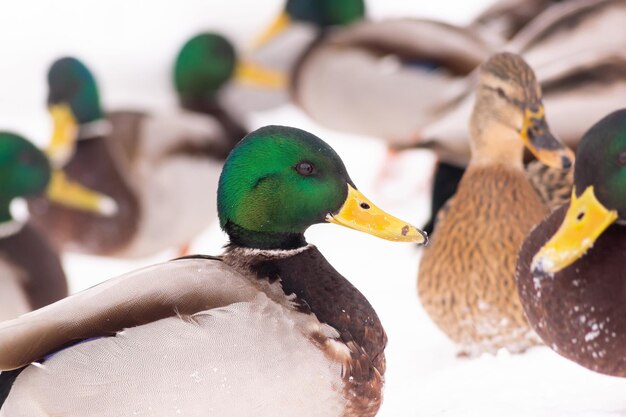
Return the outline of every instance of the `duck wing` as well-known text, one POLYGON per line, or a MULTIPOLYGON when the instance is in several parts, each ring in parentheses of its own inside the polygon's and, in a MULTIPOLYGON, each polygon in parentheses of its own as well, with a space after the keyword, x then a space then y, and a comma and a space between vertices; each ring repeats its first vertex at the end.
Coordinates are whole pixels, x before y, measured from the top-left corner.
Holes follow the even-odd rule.
POLYGON ((177 260, 144 268, 118 277, 13 320, 0 323, 0 370, 12 370, 28 364, 77 341, 111 335, 126 328, 138 326, 176 315, 189 315, 202 311, 225 306, 254 298, 260 292, 250 281, 217 258, 177 260))

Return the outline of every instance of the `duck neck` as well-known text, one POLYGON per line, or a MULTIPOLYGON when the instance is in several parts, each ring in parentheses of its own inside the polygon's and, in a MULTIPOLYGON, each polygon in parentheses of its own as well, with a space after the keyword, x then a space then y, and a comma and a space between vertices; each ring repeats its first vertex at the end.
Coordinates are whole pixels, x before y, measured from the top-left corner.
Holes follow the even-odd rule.
POLYGON ((368 364, 377 368, 382 373, 384 369, 384 348, 386 344, 386 336, 378 316, 363 294, 338 272, 333 267, 315 247, 310 244, 299 248, 288 250, 261 250, 231 245, 225 253, 224 262, 235 268, 254 275, 257 279, 272 282, 280 282, 283 292, 292 300, 298 311, 307 314, 314 314, 319 321, 332 327, 338 331, 340 340, 347 344, 351 342, 355 343, 366 352, 368 364))
POLYGON ((471 154, 471 165, 483 165, 498 164, 523 170, 523 159, 524 145, 519 133, 519 128, 515 126, 517 119, 493 109, 493 96, 483 91, 478 91, 476 99, 476 103, 470 117, 469 127, 471 154))
POLYGON ((225 155, 245 136, 250 132, 243 127, 242 123, 238 120, 220 104, 215 96, 212 95, 207 97, 189 96, 181 97, 180 100, 181 107, 190 111, 207 115, 216 119, 220 124, 224 130, 230 147, 225 155))
POLYGON ((224 231, 228 234, 232 245, 244 248, 266 250, 291 250, 305 247, 307 243, 302 233, 286 233, 264 232, 258 232, 249 230, 229 221, 225 224, 224 231))
POLYGON ((488 124, 476 126, 470 130, 471 138, 472 155, 470 164, 475 165, 481 165, 500 164, 515 169, 523 170, 523 161, 524 145, 518 133, 510 127, 497 122, 492 122, 488 124))

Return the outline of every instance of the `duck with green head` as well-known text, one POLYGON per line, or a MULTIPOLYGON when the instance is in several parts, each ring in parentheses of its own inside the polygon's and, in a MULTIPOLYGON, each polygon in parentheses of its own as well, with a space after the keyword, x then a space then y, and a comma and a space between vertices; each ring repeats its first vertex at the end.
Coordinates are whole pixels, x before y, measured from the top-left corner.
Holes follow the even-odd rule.
POLYGON ((45 155, 32 144, 20 136, 6 132, 0 132, 0 321, 14 318, 33 309, 39 308, 65 297, 67 293, 67 284, 59 256, 51 242, 35 227, 27 221, 16 220, 11 213, 10 205, 16 199, 42 195, 48 199, 79 210, 87 210, 94 213, 106 213, 111 203, 104 197, 67 181, 63 173, 52 169, 45 155))
MULTIPOLYGON (((227 133, 228 138, 232 140, 232 146, 225 148, 224 159, 235 144, 248 133, 238 119, 239 115, 224 107, 220 94, 225 86, 238 74, 245 74, 247 69, 261 79, 262 74, 266 74, 259 68, 245 67, 244 63, 237 63, 236 52, 233 45, 224 37, 216 33, 201 33, 188 40, 183 46, 176 57, 173 73, 174 83, 181 107, 190 111, 204 114, 220 123, 227 133)), ((245 75, 238 75, 238 78, 243 79, 245 75)), ((272 75, 268 74, 270 81, 272 75)))
POLYGON ((132 414, 167 415, 178 411, 190 417, 211 415, 228 416, 374 416, 380 406, 385 365, 386 335, 376 313, 365 297, 328 263, 316 247, 306 241, 303 233, 313 224, 331 222, 393 241, 427 243, 426 234, 382 211, 358 191, 339 156, 320 138, 296 128, 268 126, 251 133, 237 145, 226 161, 219 183, 218 200, 220 223, 231 239, 222 257, 192 256, 145 268, 107 282, 17 320, 0 325, 0 369, 11 371, 0 374, 0 392, 8 393, 0 401, 0 415, 22 416, 83 415, 115 416, 132 414), (61 393, 67 401, 57 401, 61 393))
POLYGON ((218 119, 183 111, 152 115, 135 111, 118 111, 104 114, 95 78, 86 66, 76 58, 67 57, 55 61, 48 72, 48 103, 54 130, 48 153, 55 166, 62 167, 73 180, 110 196, 117 205, 117 212, 108 218, 73 211, 41 199, 30 202, 34 222, 48 229, 58 244, 64 248, 95 254, 125 257, 147 256, 171 247, 179 247, 188 243, 215 219, 215 199, 212 193, 197 193, 196 183, 216 184, 224 157, 244 132, 218 119))
POLYGON ((211 32, 196 34, 186 42, 178 53, 174 65, 174 83, 182 107, 191 111, 203 113, 219 119, 221 123, 235 132, 242 130, 240 120, 244 119, 251 112, 270 108, 283 104, 286 100, 285 90, 288 82, 286 75, 268 66, 242 56, 236 50, 232 43, 222 35, 211 32))
POLYGON ((571 202, 552 213, 531 232, 522 246, 517 263, 517 280, 521 299, 529 321, 544 342, 558 353, 594 371, 626 378, 626 327, 624 319, 626 308, 624 257, 626 253, 626 139, 626 110, 622 109, 607 116, 595 124, 583 137, 578 148, 571 202))

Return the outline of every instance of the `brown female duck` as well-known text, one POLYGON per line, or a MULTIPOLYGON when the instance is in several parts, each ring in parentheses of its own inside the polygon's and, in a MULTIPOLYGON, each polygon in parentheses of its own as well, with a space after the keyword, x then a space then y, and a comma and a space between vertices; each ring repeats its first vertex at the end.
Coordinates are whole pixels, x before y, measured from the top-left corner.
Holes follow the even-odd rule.
POLYGON ((514 281, 515 261, 519 247, 529 230, 546 215, 547 209, 528 181, 524 172, 523 155, 525 145, 545 164, 567 169, 573 163, 573 154, 552 135, 546 122, 540 87, 531 68, 517 55, 506 53, 495 54, 482 66, 476 93, 476 102, 470 121, 470 135, 472 147, 472 158, 455 195, 449 202, 435 229, 432 245, 424 251, 419 271, 418 286, 419 297, 426 311, 444 333, 460 346, 464 353, 471 355, 506 348, 513 352, 522 351, 536 343, 537 339, 527 322, 517 295, 514 281))

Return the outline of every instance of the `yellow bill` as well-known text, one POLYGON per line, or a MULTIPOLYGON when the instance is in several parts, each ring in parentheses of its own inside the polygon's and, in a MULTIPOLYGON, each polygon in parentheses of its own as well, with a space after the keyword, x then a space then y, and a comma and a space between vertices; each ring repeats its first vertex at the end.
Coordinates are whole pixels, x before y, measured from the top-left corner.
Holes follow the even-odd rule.
POLYGON ((58 104, 50 107, 49 112, 52 118, 53 132, 51 142, 46 151, 54 167, 59 168, 65 165, 71 158, 75 150, 76 139, 78 132, 78 125, 69 105, 65 104, 58 104))
POLYGON ((534 257, 531 266, 533 271, 538 270, 552 274, 560 271, 570 265, 583 256, 599 237, 618 217, 617 211, 606 209, 596 198, 592 185, 579 197, 573 192, 570 205, 563 222, 556 234, 546 243, 534 257))
POLYGON ((54 170, 46 193, 47 198, 54 202, 73 208, 80 210, 97 214, 106 217, 113 217, 118 211, 118 207, 116 202, 112 198, 97 192, 90 190, 76 182, 69 180, 64 172, 59 170, 54 170))
POLYGON ((257 38, 253 44, 253 48, 257 49, 263 46, 279 35, 286 30, 286 28, 290 26, 291 20, 288 14, 283 11, 278 16, 266 30, 259 36, 257 38))
POLYGON ((574 152, 565 145, 551 133, 546 121, 544 107, 539 105, 538 110, 534 111, 528 108, 525 111, 524 120, 520 134, 523 141, 526 146, 536 158, 544 164, 551 167, 563 169, 569 169, 573 164, 575 157, 574 152))
POLYGON ((426 233, 407 223, 388 214, 377 207, 360 192, 348 184, 348 197, 337 214, 328 213, 326 221, 370 234, 383 239, 400 242, 413 242, 425 245, 428 243, 428 238, 426 233))
POLYGON ((287 87, 288 83, 288 76, 282 72, 261 66, 261 65, 246 61, 238 62, 235 72, 235 78, 240 82, 260 87, 271 89, 283 89, 287 87))

